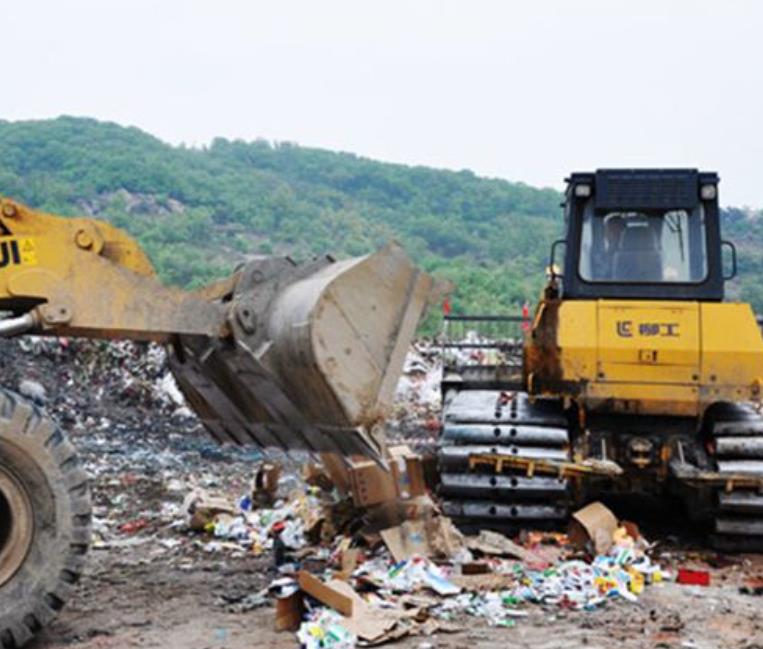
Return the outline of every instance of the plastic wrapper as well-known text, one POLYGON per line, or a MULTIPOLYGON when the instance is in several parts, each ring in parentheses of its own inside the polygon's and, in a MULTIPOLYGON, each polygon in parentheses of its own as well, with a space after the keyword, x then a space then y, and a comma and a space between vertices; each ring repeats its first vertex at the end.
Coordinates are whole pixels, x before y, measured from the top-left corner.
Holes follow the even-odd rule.
POLYGON ((347 629, 342 625, 343 617, 337 613, 327 608, 317 608, 310 613, 307 620, 303 621, 297 633, 297 637, 303 649, 354 649, 357 644, 357 638, 347 629))

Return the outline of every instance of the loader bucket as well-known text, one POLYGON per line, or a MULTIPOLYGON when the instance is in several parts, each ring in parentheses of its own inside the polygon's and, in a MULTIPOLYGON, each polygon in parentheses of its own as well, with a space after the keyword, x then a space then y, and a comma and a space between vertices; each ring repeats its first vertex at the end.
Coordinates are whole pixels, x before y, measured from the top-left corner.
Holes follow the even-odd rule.
POLYGON ((341 261, 326 258, 298 266, 288 258, 261 258, 248 263, 230 283, 228 293, 218 298, 228 305, 229 337, 221 339, 181 336, 171 355, 171 368, 190 403, 217 440, 270 448, 378 456, 382 447, 372 433, 389 409, 408 348, 429 296, 432 279, 413 265, 399 245, 392 244, 372 255, 341 261))

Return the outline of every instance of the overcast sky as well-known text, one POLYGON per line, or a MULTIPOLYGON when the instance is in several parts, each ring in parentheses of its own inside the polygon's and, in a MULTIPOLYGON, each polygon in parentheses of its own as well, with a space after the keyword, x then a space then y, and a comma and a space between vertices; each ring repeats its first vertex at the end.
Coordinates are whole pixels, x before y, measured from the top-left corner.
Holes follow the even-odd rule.
POLYGON ((606 166, 693 166, 720 171, 722 203, 763 206, 763 3, 754 1, 548 0, 490 1, 239 0, 66 1, 0 0, 0 118, 15 120, 73 114, 135 125, 171 143, 204 144, 214 137, 284 140, 392 161, 458 169, 558 188, 567 172, 606 166))

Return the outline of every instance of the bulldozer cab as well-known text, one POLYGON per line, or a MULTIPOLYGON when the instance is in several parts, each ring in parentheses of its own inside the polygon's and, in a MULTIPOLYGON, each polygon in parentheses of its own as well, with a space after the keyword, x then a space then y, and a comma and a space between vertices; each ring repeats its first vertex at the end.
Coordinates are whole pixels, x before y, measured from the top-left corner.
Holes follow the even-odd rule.
MULTIPOLYGON (((555 243, 554 251, 563 243, 566 251, 561 277, 564 299, 641 299, 719 301, 723 300, 724 280, 734 275, 735 253, 732 244, 721 241, 718 205, 718 174, 688 169, 653 170, 617 170, 606 169, 590 173, 574 173, 567 180, 565 208, 566 238, 555 243), (732 250, 731 271, 724 277, 722 249, 725 244, 732 250)), ((552 251, 552 269, 555 261, 552 251)))

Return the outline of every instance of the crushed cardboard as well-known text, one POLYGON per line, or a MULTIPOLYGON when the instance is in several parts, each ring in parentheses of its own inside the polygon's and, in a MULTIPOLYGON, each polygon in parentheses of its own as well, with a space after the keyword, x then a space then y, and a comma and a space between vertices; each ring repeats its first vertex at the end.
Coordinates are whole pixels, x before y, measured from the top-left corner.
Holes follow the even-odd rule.
POLYGON ((434 516, 430 515, 425 518, 425 524, 427 537, 432 556, 439 558, 450 558, 454 557, 467 548, 466 539, 463 534, 459 531, 451 519, 445 516, 434 516))
POLYGON ((465 591, 470 592, 501 591, 507 590, 515 586, 517 582, 516 577, 512 574, 498 574, 491 572, 480 574, 463 574, 454 576, 450 579, 453 583, 465 591))
POLYGON ((190 530, 199 531, 203 531, 209 524, 213 522, 218 515, 234 516, 236 512, 234 507, 226 498, 214 497, 202 489, 193 489, 186 497, 182 506, 182 510, 187 516, 186 522, 190 530))
POLYGON ((367 603, 347 582, 336 579, 325 582, 302 570, 298 576, 298 582, 300 587, 305 593, 344 616, 342 626, 353 634, 369 643, 373 643, 392 639, 390 635, 397 624, 404 617, 402 609, 387 609, 383 610, 371 608, 367 603))
POLYGON ((303 595, 299 590, 287 596, 276 598, 276 610, 275 627, 276 631, 296 631, 300 627, 304 613, 303 595))
POLYGON ((608 553, 614 544, 613 536, 618 527, 618 521, 614 514, 604 505, 599 502, 594 502, 573 513, 568 530, 569 540, 580 549, 588 550, 600 555, 608 553))
POLYGON ((345 616, 350 617, 353 613, 353 600, 341 591, 331 585, 334 583, 345 583, 338 580, 329 584, 324 582, 307 571, 303 570, 298 573, 298 583, 301 590, 315 599, 345 616))
POLYGON ((537 553, 530 550, 509 539, 500 533, 489 530, 481 530, 479 535, 474 537, 467 537, 466 542, 466 546, 471 550, 478 551, 485 555, 498 556, 506 556, 521 560, 531 564, 546 563, 546 559, 537 553))
POLYGON ((407 521, 401 525, 381 531, 381 536, 395 561, 400 562, 415 556, 429 557, 433 553, 428 541, 426 525, 423 521, 407 521))
POLYGON ((352 612, 345 621, 345 627, 359 638, 371 643, 379 643, 399 636, 390 634, 404 615, 401 609, 372 609, 348 583, 337 580, 332 580, 326 585, 331 589, 349 599, 352 603, 352 612))

